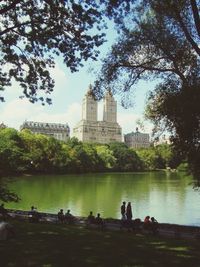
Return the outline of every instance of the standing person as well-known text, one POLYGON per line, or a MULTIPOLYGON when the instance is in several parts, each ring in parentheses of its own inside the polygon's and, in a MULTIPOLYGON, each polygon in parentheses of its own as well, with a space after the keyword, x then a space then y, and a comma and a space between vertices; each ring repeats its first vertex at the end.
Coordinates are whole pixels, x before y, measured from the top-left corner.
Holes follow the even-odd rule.
POLYGON ((94 216, 92 211, 90 211, 90 213, 87 218, 87 224, 91 224, 95 223, 95 216, 94 216))
POLYGON ((72 224, 75 223, 75 217, 70 213, 70 209, 69 208, 65 214, 65 219, 68 224, 72 224))
POLYGON ((121 206, 121 211, 122 219, 125 219, 126 213, 126 202, 124 201, 121 206))
POLYGON ((132 219, 132 211, 131 202, 128 202, 128 204, 126 210, 126 216, 128 221, 131 221, 132 219))
POLYGON ((57 215, 58 219, 61 223, 63 223, 65 219, 65 215, 64 214, 63 209, 60 209, 60 210, 57 215))

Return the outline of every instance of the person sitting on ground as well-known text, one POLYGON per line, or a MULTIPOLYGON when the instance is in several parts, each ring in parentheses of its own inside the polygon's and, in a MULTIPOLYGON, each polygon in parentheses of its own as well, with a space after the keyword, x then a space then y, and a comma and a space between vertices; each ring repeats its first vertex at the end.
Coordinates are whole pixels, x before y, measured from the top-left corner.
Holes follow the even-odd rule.
POLYGON ((94 224, 95 222, 95 218, 92 211, 90 211, 90 213, 87 218, 87 224, 94 224))
POLYGON ((153 217, 151 217, 151 227, 153 234, 156 234, 158 231, 158 221, 153 217))
POLYGON ((151 222, 154 223, 158 223, 156 219, 153 217, 151 217, 151 222))
POLYGON ((149 224, 150 222, 150 216, 146 216, 144 220, 144 223, 149 224))
POLYGON ((65 221, 69 224, 73 224, 75 222, 75 218, 70 212, 70 208, 69 210, 68 208, 67 213, 65 213, 65 221))
POLYGON ((63 223, 65 219, 65 215, 64 214, 63 209, 60 209, 60 210, 57 215, 58 216, 58 220, 63 223))
POLYGON ((36 207, 32 206, 31 209, 31 211, 29 213, 28 218, 29 216, 29 221, 32 222, 38 222, 41 216, 40 216, 39 212, 38 212, 36 207))
POLYGON ((28 213, 32 215, 33 214, 37 212, 37 208, 36 208, 33 206, 31 206, 31 211, 28 213))
POLYGON ((105 225, 104 221, 103 220, 100 216, 100 213, 97 213, 97 217, 95 219, 95 224, 96 224, 102 227, 102 229, 105 225))
POLYGON ((144 229, 149 230, 151 228, 150 224, 151 226, 150 216, 146 216, 144 220, 144 226, 143 224, 144 229))

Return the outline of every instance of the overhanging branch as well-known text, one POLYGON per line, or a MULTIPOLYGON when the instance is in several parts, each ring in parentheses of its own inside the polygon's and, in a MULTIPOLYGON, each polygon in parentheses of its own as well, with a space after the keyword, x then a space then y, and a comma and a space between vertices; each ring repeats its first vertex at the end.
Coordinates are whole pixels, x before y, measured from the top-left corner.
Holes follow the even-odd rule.
POLYGON ((0 9, 0 15, 7 13, 6 12, 15 8, 17 4, 21 2, 20 0, 17 0, 13 1, 10 5, 3 7, 5 8, 0 9))
POLYGON ((0 32, 0 36, 1 36, 11 31, 12 31, 17 28, 20 28, 22 26, 31 24, 30 23, 30 21, 28 21, 17 25, 15 25, 9 28, 7 28, 4 30, 0 32))
POLYGON ((190 0, 193 14, 195 24, 199 37, 200 35, 200 18, 198 9, 197 5, 196 0, 190 0))
POLYGON ((184 23, 182 18, 179 12, 175 6, 175 10, 177 18, 178 21, 180 26, 184 33, 186 38, 196 52, 200 57, 200 49, 190 34, 187 28, 184 23))

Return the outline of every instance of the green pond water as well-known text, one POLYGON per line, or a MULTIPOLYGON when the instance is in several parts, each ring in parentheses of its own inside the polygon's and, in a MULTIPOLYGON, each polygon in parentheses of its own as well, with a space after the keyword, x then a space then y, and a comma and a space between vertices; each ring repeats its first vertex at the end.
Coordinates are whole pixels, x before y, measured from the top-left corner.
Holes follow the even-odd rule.
POLYGON ((10 188, 16 192, 22 200, 18 203, 12 203, 6 204, 6 207, 27 210, 33 205, 37 207, 38 211, 56 213, 62 208, 65 212, 69 208, 73 214, 79 216, 87 216, 90 210, 95 213, 100 212, 103 217, 120 218, 120 206, 122 201, 131 202, 133 211, 133 217, 143 219, 147 215, 154 216, 160 222, 174 223, 188 225, 200 225, 200 192, 194 191, 192 184, 192 178, 185 176, 181 173, 159 172, 148 172, 146 173, 115 173, 93 174, 76 175, 40 176, 18 177, 10 184, 10 188))

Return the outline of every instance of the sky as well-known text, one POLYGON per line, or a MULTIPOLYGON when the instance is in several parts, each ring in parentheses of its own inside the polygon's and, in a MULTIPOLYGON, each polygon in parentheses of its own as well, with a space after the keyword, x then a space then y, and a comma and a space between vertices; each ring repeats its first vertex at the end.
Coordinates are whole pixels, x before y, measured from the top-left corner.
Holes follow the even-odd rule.
MULTIPOLYGON (((81 119, 82 100, 88 89, 89 85, 93 83, 95 79, 95 75, 90 70, 91 68, 98 69, 101 65, 101 59, 108 51, 114 39, 114 32, 109 35, 110 40, 101 47, 101 54, 99 59, 97 62, 91 61, 85 63, 83 68, 80 68, 80 71, 72 74, 62 62, 62 58, 57 58, 55 68, 51 70, 51 75, 55 81, 55 86, 54 91, 50 96, 52 100, 52 105, 48 105, 42 106, 40 102, 32 104, 26 99, 21 99, 18 97, 22 94, 22 90, 17 83, 13 82, 12 86, 6 88, 2 95, 5 99, 5 102, 0 102, 0 123, 4 123, 7 127, 12 127, 19 130, 24 121, 50 122, 68 124, 70 128, 71 138, 73 135, 73 129, 75 126, 81 119)), ((148 91, 153 89, 155 85, 154 83, 141 81, 136 87, 136 91, 132 101, 135 103, 134 107, 127 109, 123 108, 120 104, 120 97, 116 95, 113 96, 117 101, 117 120, 122 128, 122 133, 126 134, 136 130, 138 119, 143 120, 143 111, 144 113, 146 95, 148 91)), ((143 131, 151 134, 152 125, 148 122, 145 122, 143 131)), ((98 120, 102 120, 103 112, 103 104, 102 101, 99 103, 98 120)))

